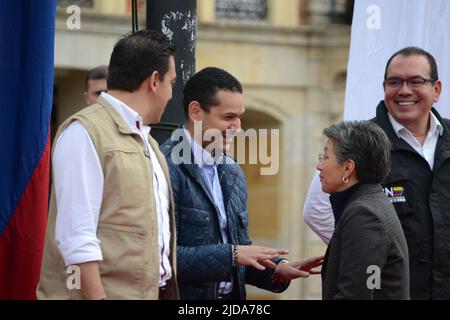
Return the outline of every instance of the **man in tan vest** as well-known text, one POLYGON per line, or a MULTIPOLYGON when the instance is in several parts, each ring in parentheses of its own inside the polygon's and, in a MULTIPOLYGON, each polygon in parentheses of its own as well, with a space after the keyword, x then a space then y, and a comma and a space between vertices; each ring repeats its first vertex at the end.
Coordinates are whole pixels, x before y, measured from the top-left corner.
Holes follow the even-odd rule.
POLYGON ((150 125, 158 123, 167 104, 171 98, 176 76, 174 57, 175 49, 163 35, 149 31, 140 31, 124 36, 115 46, 109 63, 108 93, 103 92, 95 104, 77 113, 64 122, 58 130, 53 151, 53 183, 43 264, 37 294, 39 299, 176 299, 179 295, 176 282, 175 233, 172 191, 166 162, 150 134, 150 125))

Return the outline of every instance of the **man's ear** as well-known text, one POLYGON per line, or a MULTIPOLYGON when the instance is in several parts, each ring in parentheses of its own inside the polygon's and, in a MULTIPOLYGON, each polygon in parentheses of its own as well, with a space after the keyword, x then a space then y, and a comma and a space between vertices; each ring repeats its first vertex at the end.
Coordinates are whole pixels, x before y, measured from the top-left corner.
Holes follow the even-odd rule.
POLYGON ((148 81, 147 86, 150 92, 156 92, 157 89, 160 81, 160 75, 158 71, 154 71, 145 81, 148 81))
POLYGON ((441 80, 437 80, 434 85, 435 95, 434 103, 435 101, 435 104, 438 100, 440 96, 442 88, 442 84, 441 80))
POLYGON ((190 120, 193 121, 198 121, 202 120, 202 115, 204 111, 203 110, 200 105, 198 101, 191 101, 188 106, 188 115, 190 120))

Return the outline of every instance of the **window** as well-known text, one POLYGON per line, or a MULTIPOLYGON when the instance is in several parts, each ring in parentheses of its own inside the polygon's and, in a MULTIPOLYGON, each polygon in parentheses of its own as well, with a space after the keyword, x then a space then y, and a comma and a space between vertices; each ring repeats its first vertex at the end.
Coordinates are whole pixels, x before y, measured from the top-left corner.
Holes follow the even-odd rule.
POLYGON ((248 20, 253 21, 261 21, 266 20, 267 16, 267 0, 216 0, 216 19, 231 20, 244 21, 248 20))

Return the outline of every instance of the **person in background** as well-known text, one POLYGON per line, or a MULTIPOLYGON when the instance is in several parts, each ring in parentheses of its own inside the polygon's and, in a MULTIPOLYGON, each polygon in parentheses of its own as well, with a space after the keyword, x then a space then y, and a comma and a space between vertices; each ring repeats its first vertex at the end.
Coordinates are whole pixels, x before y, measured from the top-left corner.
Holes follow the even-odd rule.
POLYGON ((88 106, 96 103, 99 96, 102 92, 107 92, 107 84, 108 70, 108 66, 103 65, 94 68, 88 71, 86 76, 85 83, 85 88, 84 97, 85 101, 88 106))

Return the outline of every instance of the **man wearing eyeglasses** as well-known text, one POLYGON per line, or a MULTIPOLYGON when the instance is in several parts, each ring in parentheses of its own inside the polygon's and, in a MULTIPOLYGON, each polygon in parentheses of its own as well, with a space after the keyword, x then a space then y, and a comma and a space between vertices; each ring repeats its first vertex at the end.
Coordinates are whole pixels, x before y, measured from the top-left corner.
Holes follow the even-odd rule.
MULTIPOLYGON (((395 53, 387 62, 383 85, 385 97, 378 105, 374 121, 386 132, 392 144, 391 159, 391 172, 382 185, 386 194, 393 204, 400 219, 408 245, 410 265, 410 287, 412 299, 450 299, 450 120, 442 118, 432 105, 438 101, 442 87, 434 57, 429 53, 417 47, 407 47, 395 53)), ((334 221, 327 194, 321 192, 317 185, 321 183, 314 178, 304 208, 305 221, 325 242, 329 241, 334 229, 334 221)))

